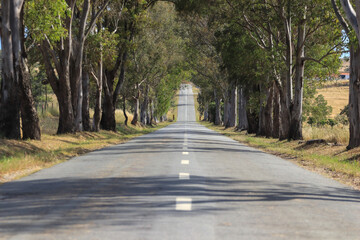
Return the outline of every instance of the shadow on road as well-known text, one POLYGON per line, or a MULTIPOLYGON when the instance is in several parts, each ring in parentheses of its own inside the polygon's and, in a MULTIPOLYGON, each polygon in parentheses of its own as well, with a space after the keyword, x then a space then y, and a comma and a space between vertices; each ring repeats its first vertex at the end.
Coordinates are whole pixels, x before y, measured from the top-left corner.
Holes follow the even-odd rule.
POLYGON ((152 177, 80 179, 46 179, 34 181, 18 181, 4 184, 0 190, 0 233, 11 233, 31 230, 35 232, 40 228, 53 229, 72 227, 77 224, 85 224, 94 221, 108 221, 112 224, 121 225, 139 225, 139 220, 154 213, 159 214, 174 214, 174 207, 176 196, 187 196, 193 199, 193 211, 186 214, 206 214, 216 211, 233 211, 236 203, 240 204, 248 202, 280 202, 296 200, 343 202, 360 203, 360 195, 357 191, 332 188, 318 188, 309 184, 295 183, 282 183, 276 184, 264 181, 250 181, 227 178, 215 178, 199 176, 192 176, 191 180, 181 182, 177 177, 157 176, 152 177))

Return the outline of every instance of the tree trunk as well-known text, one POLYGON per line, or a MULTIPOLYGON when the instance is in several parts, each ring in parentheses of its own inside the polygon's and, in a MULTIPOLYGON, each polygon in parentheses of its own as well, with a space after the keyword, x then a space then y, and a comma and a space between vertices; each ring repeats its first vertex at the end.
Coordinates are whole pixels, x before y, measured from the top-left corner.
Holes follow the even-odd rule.
POLYGON ((12 1, 2 1, 2 40, 3 62, 2 77, 3 79, 1 89, 0 110, 1 114, 0 119, 0 134, 8 138, 12 138, 16 139, 20 138, 20 108, 21 112, 23 139, 35 139, 39 140, 41 136, 38 116, 36 111, 31 89, 30 78, 28 69, 24 44, 24 25, 23 21, 24 11, 24 0, 14 0, 12 1))
POLYGON ((23 63, 21 67, 22 71, 22 76, 20 77, 21 99, 21 115, 22 125, 23 139, 32 139, 41 140, 41 134, 38 115, 35 108, 35 104, 31 90, 30 77, 28 69, 26 65, 23 63))
POLYGON ((126 52, 122 54, 120 69, 120 72, 117 84, 115 90, 113 94, 113 103, 115 107, 116 105, 117 99, 120 94, 120 92, 122 88, 123 84, 125 80, 125 76, 126 68, 125 69, 127 58, 127 51, 124 51, 126 52))
POLYGON ((148 101, 144 99, 141 105, 140 110, 140 121, 142 125, 146 125, 147 120, 146 117, 146 107, 147 109, 146 101, 148 101))
MULTIPOLYGON (((83 130, 82 119, 82 111, 83 95, 82 78, 82 74, 80 75, 80 79, 78 79, 78 76, 74 76, 74 68, 76 68, 73 63, 69 66, 71 67, 70 81, 71 83, 72 103, 74 114, 74 121, 75 131, 81 131, 83 130)), ((76 66, 81 68, 83 68, 80 66, 76 66)))
POLYGON ((131 122, 132 125, 137 125, 138 120, 139 116, 139 98, 136 98, 135 101, 134 109, 133 118, 131 122))
MULTIPOLYGON (((115 109, 115 107, 113 104, 112 98, 112 94, 104 94, 104 101, 102 111, 102 115, 100 123, 101 128, 105 130, 112 131, 116 131, 115 109)), ((105 90, 104 93, 106 92, 105 90)))
POLYGON ((288 98, 286 91, 285 92, 284 89, 279 91, 280 99, 280 112, 279 110, 280 115, 280 119, 279 138, 281 140, 288 139, 290 126, 290 117, 291 119, 290 108, 288 98))
POLYGON ((230 110, 229 97, 230 93, 229 95, 229 90, 227 90, 225 96, 224 96, 223 117, 224 120, 223 125, 226 127, 228 125, 230 110))
POLYGON ((75 5, 75 1, 70 4, 72 15, 67 17, 65 21, 68 32, 67 37, 63 39, 62 44, 59 48, 59 52, 56 52, 50 44, 50 42, 45 39, 40 46, 40 50, 42 54, 43 60, 45 67, 47 77, 54 92, 57 98, 59 105, 59 117, 58 134, 70 133, 74 132, 75 128, 74 121, 74 112, 72 102, 71 90, 70 83, 70 57, 72 49, 72 30, 73 16, 75 5))
POLYGON ((115 111, 115 106, 113 105, 113 101, 112 96, 113 98, 112 91, 114 77, 113 76, 115 73, 112 71, 105 71, 105 78, 103 81, 104 96, 103 100, 104 100, 102 108, 102 115, 100 123, 101 128, 105 130, 115 131, 116 130, 115 111))
POLYGON ((295 93, 293 101, 290 126, 288 138, 295 140, 302 139, 302 113, 303 91, 304 75, 305 63, 304 59, 305 55, 305 45, 304 43, 306 35, 305 23, 306 19, 306 14, 298 27, 298 33, 297 50, 295 70, 295 93))
POLYGON ((351 149, 360 146, 360 49, 359 44, 356 48, 353 46, 350 47, 350 70, 349 105, 349 112, 350 136, 349 143, 346 149, 351 149))
POLYGON ((97 84, 97 88, 96 95, 94 111, 93 122, 93 131, 98 132, 100 129, 100 122, 102 113, 101 109, 102 101, 102 85, 101 80, 102 82, 102 76, 100 77, 99 75, 99 80, 101 81, 97 84))
POLYGON ((241 131, 243 130, 247 130, 248 128, 248 122, 246 110, 247 106, 247 102, 243 87, 238 87, 238 122, 237 129, 241 131))
POLYGON ((234 85, 233 84, 229 92, 230 96, 230 100, 228 104, 229 112, 228 120, 226 126, 225 126, 226 128, 231 127, 235 127, 236 123, 236 116, 237 118, 236 111, 236 86, 234 85))
POLYGON ((273 104, 273 118, 272 137, 274 138, 279 138, 280 120, 280 99, 278 88, 276 84, 274 82, 273 87, 274 91, 273 104))
POLYGON ((281 140, 288 139, 289 135, 291 116, 290 106, 291 104, 290 94, 288 92, 289 79, 287 77, 287 73, 283 72, 276 81, 280 99, 279 102, 279 116, 280 114, 279 122, 279 139, 281 140), (282 85, 277 84, 281 81, 282 85))
POLYGON ((104 96, 103 109, 101 121, 101 128, 107 130, 116 131, 116 122, 115 118, 116 102, 125 78, 125 69, 126 53, 120 56, 116 65, 119 66, 109 70, 105 70, 104 89, 104 96), (113 92, 113 87, 115 79, 116 71, 120 67, 120 73, 118 81, 114 91, 113 92))
MULTIPOLYGON (((25 46, 24 19, 24 1, 23 5, 20 10, 20 20, 17 25, 20 30, 15 32, 20 34, 14 38, 20 39, 21 49, 16 53, 19 64, 19 69, 18 74, 21 92, 21 115, 22 127, 23 139, 32 139, 41 140, 41 133, 38 115, 36 110, 35 105, 34 99, 32 94, 29 69, 28 68, 25 50, 25 46)), ((46 110, 46 103, 45 108, 46 110)))
POLYGON ((89 104, 89 75, 88 71, 83 71, 82 78, 83 99, 82 108, 82 114, 83 130, 86 131, 90 131, 91 129, 90 123, 89 104))
POLYGON ((215 119, 214 124, 216 125, 220 125, 221 123, 221 102, 216 93, 217 93, 215 89, 214 91, 215 101, 216 108, 215 109, 215 119))
POLYGON ((20 132, 20 108, 19 87, 19 83, 16 77, 15 69, 13 64, 15 60, 13 54, 14 51, 13 46, 11 19, 13 8, 13 1, 3 0, 1 2, 2 20, 2 24, 1 28, 2 34, 1 38, 2 60, 2 77, 1 86, 0 115, 0 134, 4 137, 12 139, 18 139, 21 137, 20 132))
POLYGON ((145 92, 142 104, 141 103, 140 114, 140 121, 143 125, 147 125, 148 121, 148 115, 147 117, 148 113, 147 115, 148 109, 148 94, 149 90, 148 86, 146 86, 145 91, 145 92))
MULTIPOLYGON (((265 130, 267 126, 267 124, 265 116, 265 111, 264 100, 263 93, 264 91, 262 86, 260 84, 260 102, 259 119, 259 125, 257 133, 257 135, 261 136, 265 136, 265 130)), ((270 91, 266 90, 266 101, 269 96, 269 92, 270 91)))
POLYGON ((97 86, 96 92, 95 105, 94 109, 93 124, 93 131, 94 131, 98 132, 100 129, 100 124, 102 112, 101 110, 102 104, 102 99, 103 79, 103 64, 102 53, 100 56, 100 60, 98 64, 98 75, 96 76, 94 72, 92 72, 94 79, 95 77, 96 83, 96 88, 97 86))
POLYGON ((74 110, 75 130, 78 131, 83 131, 83 121, 82 117, 83 115, 82 111, 83 97, 83 77, 82 79, 83 60, 84 52, 86 35, 85 34, 87 23, 88 16, 90 11, 90 0, 84 0, 82 6, 82 11, 79 19, 78 20, 79 23, 77 36, 71 39, 72 41, 72 50, 70 56, 70 68, 71 66, 70 78, 72 98, 73 112, 74 110))
POLYGON ((155 125, 157 122, 155 115, 155 111, 154 102, 152 99, 150 99, 149 110, 150 115, 149 119, 149 123, 151 126, 154 122, 155 125))
POLYGON ((209 119, 209 103, 207 102, 205 102, 204 109, 204 116, 203 121, 208 121, 209 119))
MULTIPOLYGON (((146 112, 146 125, 149 125, 149 127, 152 123, 151 122, 151 103, 150 105, 151 100, 148 98, 148 104, 146 112)), ((174 117, 173 120, 175 120, 174 117)))
POLYGON ((283 19, 284 28, 286 37, 286 86, 287 98, 291 101, 293 98, 293 89, 292 78, 293 60, 292 31, 292 24, 291 15, 290 11, 291 11, 290 5, 290 1, 288 2, 287 11, 287 17, 283 19))
POLYGON ((123 98, 123 112, 125 119, 124 124, 126 125, 124 126, 128 126, 128 117, 126 111, 126 99, 124 95, 123 98))
POLYGON ((302 114, 303 92, 304 75, 305 63, 304 59, 305 53, 304 45, 305 37, 305 24, 303 24, 298 26, 298 38, 297 51, 295 71, 295 90, 292 108, 289 135, 289 139, 297 140, 302 139, 302 114))
POLYGON ((268 138, 272 136, 273 126, 273 119, 272 115, 273 109, 274 91, 273 86, 268 89, 268 91, 266 105, 264 111, 264 119, 265 125, 264 132, 266 137, 268 138))
POLYGON ((136 86, 137 92, 135 100, 134 109, 133 118, 131 122, 132 125, 137 125, 137 124, 139 117, 139 110, 140 106, 139 106, 140 104, 139 100, 140 96, 140 91, 139 86, 140 88, 139 84, 136 84, 136 86))
POLYGON ((259 122, 258 114, 252 109, 247 109, 247 116, 249 125, 248 129, 248 133, 256 133, 258 132, 259 122))
POLYGON ((71 99, 70 92, 69 90, 66 90, 66 86, 60 86, 60 90, 59 95, 57 98, 59 105, 59 122, 57 134, 72 133, 75 131, 74 120, 74 115, 73 115, 71 99))

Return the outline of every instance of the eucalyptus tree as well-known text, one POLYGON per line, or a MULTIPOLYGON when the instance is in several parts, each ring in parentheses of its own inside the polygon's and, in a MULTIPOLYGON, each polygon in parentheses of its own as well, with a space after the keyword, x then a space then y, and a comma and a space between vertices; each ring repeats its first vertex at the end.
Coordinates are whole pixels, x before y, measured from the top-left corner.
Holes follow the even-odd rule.
POLYGON ((330 5, 321 1, 292 1, 288 0, 270 1, 260 1, 251 0, 235 1, 228 0, 227 2, 236 13, 238 17, 236 22, 245 29, 261 48, 268 52, 272 62, 272 76, 279 92, 280 98, 280 130, 279 135, 280 139, 298 139, 302 138, 301 120, 305 62, 311 60, 321 63, 327 57, 338 52, 339 47, 341 44, 341 32, 334 30, 334 15, 329 11, 330 5), (324 45, 326 41, 328 47, 318 58, 311 57, 311 49, 324 45))
POLYGON ((173 87, 172 81, 177 82, 175 78, 169 78, 174 69, 178 68, 183 59, 182 55, 182 39, 177 33, 181 27, 176 15, 173 4, 158 2, 147 10, 143 25, 139 26, 139 32, 134 36, 133 47, 129 55, 128 80, 135 89, 134 102, 134 117, 131 124, 136 124, 139 119, 142 124, 151 124, 154 119, 155 111, 158 114, 164 111, 156 111, 157 104, 163 109, 168 104, 161 101, 168 102, 168 98, 157 99, 162 90, 167 92, 172 90, 162 85, 166 83, 173 87))
POLYGON ((25 49, 25 37, 24 16, 25 0, 1 0, 1 37, 2 59, 2 79, 1 83, 0 116, 0 135, 9 138, 17 139, 21 137, 20 124, 20 118, 22 124, 21 126, 23 138, 40 139, 41 136, 38 117, 34 105, 34 101, 31 90, 30 78, 25 49))
POLYGON ((114 31, 110 32, 109 29, 103 27, 103 20, 99 19, 94 30, 87 39, 86 44, 86 60, 84 63, 84 72, 90 74, 90 86, 94 86, 90 90, 92 96, 95 96, 93 106, 94 104, 94 112, 92 124, 92 131, 100 131, 100 124, 102 113, 102 109, 104 77, 104 66, 114 66, 114 61, 115 63, 117 57, 118 49, 117 45, 120 40, 120 36, 118 31, 114 31))
MULTIPOLYGON (((223 62, 223 67, 226 68, 230 79, 233 79, 238 88, 238 92, 237 96, 238 100, 238 104, 237 108, 238 112, 237 130, 248 130, 247 107, 247 100, 252 93, 254 86, 261 84, 265 87, 268 83, 264 81, 269 73, 268 71, 269 67, 269 62, 267 59, 266 55, 257 45, 251 37, 240 27, 234 22, 230 15, 226 15, 219 20, 223 22, 223 26, 217 33, 217 51, 221 54, 223 62)), ((268 122, 267 129, 272 129, 268 122)))
POLYGON ((125 0, 120 5, 119 2, 114 2, 111 6, 115 9, 119 9, 123 12, 120 16, 116 14, 118 11, 112 12, 115 14, 111 14, 105 17, 103 24, 104 29, 105 27, 110 32, 116 32, 120 36, 116 45, 117 47, 116 56, 112 64, 104 66, 104 80, 103 82, 104 98, 101 121, 100 125, 102 129, 116 131, 116 125, 115 116, 116 104, 123 85, 125 81, 125 76, 129 62, 128 58, 133 46, 133 40, 143 22, 146 11, 149 6, 146 2, 141 0, 129 1, 125 0))
POLYGON ((58 131, 59 134, 82 130, 82 89, 82 70, 85 42, 86 39, 92 31, 98 19, 107 8, 111 0, 98 1, 94 0, 75 1, 77 0, 30 0, 27 19, 27 26, 32 37, 39 44, 43 59, 43 63, 45 67, 48 80, 58 100, 60 113, 58 131))
POLYGON ((213 98, 207 98, 203 99, 205 105, 209 105, 210 101, 215 101, 215 111, 214 124, 219 126, 222 122, 227 125, 230 110, 227 103, 224 107, 224 118, 222 119, 221 101, 223 100, 229 103, 229 87, 228 76, 222 67, 222 59, 216 48, 217 40, 215 34, 217 29, 212 27, 208 16, 195 15, 189 16, 184 16, 184 20, 187 26, 186 30, 187 58, 189 66, 192 70, 192 79, 194 83, 200 87, 200 89, 205 89, 211 86, 213 92, 212 94, 213 98))
POLYGON ((341 8, 337 4, 335 0, 331 0, 333 7, 335 13, 342 27, 350 42, 349 44, 350 56, 350 73, 349 96, 349 110, 350 136, 349 143, 346 149, 351 149, 360 146, 360 83, 359 85, 360 79, 360 32, 359 28, 360 18, 360 2, 355 0, 355 8, 350 0, 340 0, 341 8), (341 14, 344 13, 345 17, 341 14), (339 11, 342 9, 344 11, 339 11))

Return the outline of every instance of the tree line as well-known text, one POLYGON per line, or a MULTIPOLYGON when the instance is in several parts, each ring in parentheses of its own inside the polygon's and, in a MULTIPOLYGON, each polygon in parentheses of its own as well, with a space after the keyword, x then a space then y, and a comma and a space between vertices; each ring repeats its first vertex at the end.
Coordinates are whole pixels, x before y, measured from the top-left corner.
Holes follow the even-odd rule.
MULTIPOLYGON (((198 99, 200 104, 199 109, 204 120, 212 121, 217 125, 222 124, 226 127, 236 127, 240 131, 244 130, 263 136, 292 140, 302 139, 302 127, 305 113, 302 111, 310 109, 303 104, 310 97, 314 97, 311 87, 320 81, 329 79, 339 68, 341 55, 350 54, 350 79, 349 104, 347 110, 349 120, 350 138, 348 149, 360 146, 359 83, 359 39, 358 24, 360 3, 355 0, 355 5, 349 0, 336 1, 312 0, 295 1, 291 0, 214 0, 214 1, 190 3, 184 8, 195 9, 196 13, 188 17, 191 36, 187 54, 191 56, 194 73, 193 80, 201 89, 198 99)), ((318 97, 314 102, 320 102, 325 111, 329 110, 318 97)))
POLYGON ((181 26, 178 20, 174 5, 141 0, 1 0, 1 31, 2 69, 0 101, 0 135, 5 138, 18 139, 41 139, 41 133, 32 90, 32 77, 28 67, 36 66, 45 77, 41 84, 50 85, 59 105, 59 113, 58 134, 71 133, 82 131, 98 131, 102 129, 116 131, 115 110, 121 106, 127 121, 127 110, 132 111, 134 116, 131 123, 149 125, 165 119, 173 97, 184 74, 182 70, 183 58, 182 52, 183 42, 179 34, 181 26), (94 112, 92 121, 90 117, 90 106, 94 112))
MULTIPOLYGON (((349 52, 350 60, 350 84, 348 113, 350 134, 349 149, 360 145, 359 85, 359 23, 358 2, 353 3, 349 0, 173 0, 164 1, 142 0, 1 0, 2 73, 0 107, 0 134, 7 138, 40 138, 39 120, 34 104, 29 66, 37 64, 46 77, 42 84, 49 84, 59 103, 59 134, 81 131, 116 130, 115 109, 122 108, 127 121, 126 109, 130 107, 134 117, 130 123, 151 124, 163 118, 170 105, 171 99, 182 79, 189 78, 201 89, 198 99, 200 112, 205 120, 269 137, 293 140, 302 139, 302 126, 309 98, 315 97, 311 87, 315 82, 329 78, 340 66, 339 56, 349 52), (89 107, 94 109, 93 119, 90 121, 89 107)), ((320 98, 312 101, 324 104, 320 98)))

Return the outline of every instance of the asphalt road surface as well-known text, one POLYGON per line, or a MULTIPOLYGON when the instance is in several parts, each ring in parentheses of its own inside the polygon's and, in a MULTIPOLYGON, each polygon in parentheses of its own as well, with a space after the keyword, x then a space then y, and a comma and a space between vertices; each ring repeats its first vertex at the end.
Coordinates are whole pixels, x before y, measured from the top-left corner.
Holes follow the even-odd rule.
POLYGON ((137 239, 247 239, 360 239, 360 193, 335 181, 303 169, 290 162, 243 145, 216 133, 196 123, 192 90, 190 85, 183 85, 180 93, 178 122, 155 132, 135 139, 127 143, 110 147, 81 156, 16 181, 0 185, 0 239, 122 239, 126 240, 137 239))

